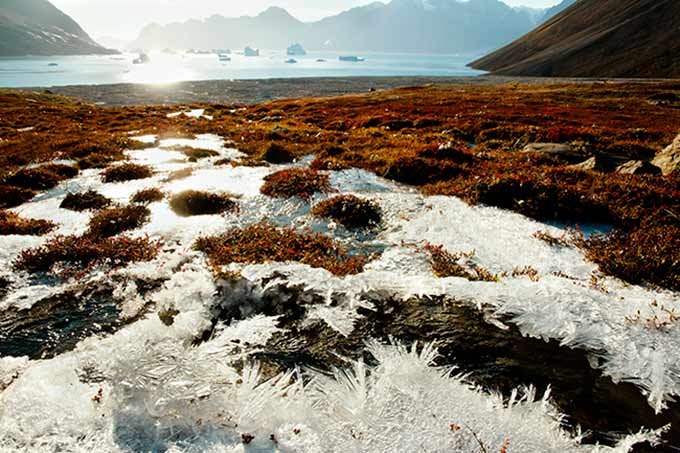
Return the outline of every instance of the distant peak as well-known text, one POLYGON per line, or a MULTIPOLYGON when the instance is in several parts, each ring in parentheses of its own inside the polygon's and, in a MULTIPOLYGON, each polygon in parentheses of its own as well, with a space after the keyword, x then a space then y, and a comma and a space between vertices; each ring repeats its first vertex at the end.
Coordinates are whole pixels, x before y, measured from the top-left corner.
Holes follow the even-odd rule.
POLYGON ((280 7, 272 6, 263 11, 259 16, 261 17, 284 18, 294 18, 286 9, 280 7))

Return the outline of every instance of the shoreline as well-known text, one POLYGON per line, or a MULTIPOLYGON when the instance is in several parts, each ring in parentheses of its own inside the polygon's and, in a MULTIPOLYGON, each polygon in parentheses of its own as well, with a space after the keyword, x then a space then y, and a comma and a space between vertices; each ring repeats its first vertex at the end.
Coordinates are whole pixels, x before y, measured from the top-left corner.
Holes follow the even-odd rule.
POLYGON ((507 83, 540 84, 619 83, 652 83, 670 80, 646 79, 567 78, 514 77, 508 76, 482 75, 478 76, 437 76, 339 77, 291 78, 188 81, 166 84, 131 84, 75 85, 48 87, 5 88, 12 91, 36 91, 76 98, 102 106, 133 106, 189 104, 195 103, 206 104, 224 103, 253 104, 283 99, 317 97, 328 97, 362 93, 433 84, 444 85, 501 85, 507 83))

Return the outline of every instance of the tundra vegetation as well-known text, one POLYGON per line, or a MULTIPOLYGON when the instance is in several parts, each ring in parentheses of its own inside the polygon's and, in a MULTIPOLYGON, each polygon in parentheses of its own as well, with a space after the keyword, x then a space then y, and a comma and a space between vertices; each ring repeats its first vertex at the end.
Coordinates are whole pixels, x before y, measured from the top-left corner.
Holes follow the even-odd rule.
POLYGON ((0 190, 3 207, 17 206, 70 176, 44 164, 56 159, 75 159, 79 168, 104 168, 104 180, 112 182, 152 176, 148 168, 120 163, 126 149, 154 146, 129 139, 129 130, 165 137, 193 137, 206 132, 220 135, 248 156, 242 162, 284 162, 315 154, 312 170, 290 169, 270 175, 262 188, 263 195, 309 199, 315 194, 332 190, 323 169, 362 168, 398 182, 413 185, 427 195, 454 195, 469 203, 495 206, 546 221, 556 221, 575 226, 592 222, 609 224, 615 229, 610 233, 577 241, 591 259, 605 271, 633 283, 645 283, 680 290, 680 179, 676 171, 664 176, 645 171, 619 172, 620 166, 637 160, 647 164, 680 133, 679 85, 675 82, 635 84, 609 83, 524 85, 513 83, 492 86, 438 85, 332 98, 285 100, 256 105, 217 104, 209 107, 213 120, 166 116, 178 107, 100 107, 60 97, 35 93, 0 92, 0 190), (566 145, 562 152, 530 151, 533 142, 566 145), (662 103, 651 101, 660 98, 674 100, 662 103), (18 131, 28 125, 34 128, 28 132, 18 131))

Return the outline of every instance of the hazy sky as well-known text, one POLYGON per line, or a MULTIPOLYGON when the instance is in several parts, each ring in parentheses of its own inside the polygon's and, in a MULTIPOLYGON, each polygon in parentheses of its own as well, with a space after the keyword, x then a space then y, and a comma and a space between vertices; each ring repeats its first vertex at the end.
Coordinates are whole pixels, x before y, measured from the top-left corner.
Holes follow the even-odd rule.
MULTIPOLYGON (((189 18, 204 18, 214 14, 221 14, 227 16, 254 15, 271 6, 280 6, 285 8, 292 14, 302 20, 313 20, 359 5, 371 3, 371 0, 249 0, 245 1, 229 0, 51 0, 55 5, 74 18, 92 37, 110 36, 133 40, 141 28, 151 22, 165 23, 185 20, 189 18)), ((561 0, 504 0, 512 6, 523 5, 535 7, 545 7, 557 4, 561 0)))

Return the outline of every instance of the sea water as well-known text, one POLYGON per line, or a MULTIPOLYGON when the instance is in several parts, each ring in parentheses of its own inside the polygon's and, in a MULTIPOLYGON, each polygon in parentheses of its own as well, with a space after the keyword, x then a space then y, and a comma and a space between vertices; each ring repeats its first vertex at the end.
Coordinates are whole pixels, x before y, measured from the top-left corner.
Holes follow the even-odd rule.
POLYGON ((166 83, 190 80, 293 78, 306 77, 393 76, 474 76, 482 73, 465 66, 476 59, 476 55, 411 54, 396 53, 310 52, 304 56, 295 56, 296 63, 287 63, 288 56, 282 51, 263 51, 259 57, 248 57, 235 53, 230 55, 231 61, 221 61, 216 54, 200 55, 181 53, 151 53, 149 64, 132 64, 137 54, 125 54, 109 56, 69 56, 0 58, 0 87, 41 87, 75 85, 92 85, 122 83, 166 83), (356 62, 338 60, 341 55, 355 55, 365 60, 356 62))

